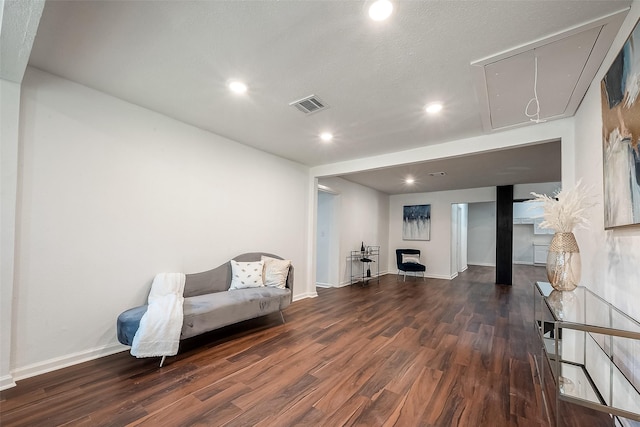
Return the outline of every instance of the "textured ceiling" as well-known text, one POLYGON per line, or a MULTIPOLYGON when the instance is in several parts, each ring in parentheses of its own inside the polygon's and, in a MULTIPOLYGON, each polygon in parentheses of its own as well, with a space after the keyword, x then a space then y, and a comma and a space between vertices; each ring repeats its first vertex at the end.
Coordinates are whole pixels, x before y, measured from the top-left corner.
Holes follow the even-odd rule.
POLYGON ((473 155, 400 166, 378 170, 367 171, 341 176, 346 179, 369 187, 388 194, 401 194, 476 188, 503 185, 552 182, 561 182, 561 141, 555 141, 510 149, 500 150, 473 155), (403 181, 410 176, 415 182, 409 185, 403 181), (445 172, 443 176, 436 173, 445 172))
POLYGON ((44 0, 32 0, 10 1, 0 0, 0 59, 0 78, 17 83, 21 82, 26 68, 44 5, 44 0))
POLYGON ((628 7, 629 1, 433 1, 397 2, 393 16, 386 22, 371 22, 366 13, 367 2, 351 1, 47 1, 30 59, 31 65, 265 151, 309 165, 317 165, 427 145, 477 135, 483 132, 478 101, 470 72, 472 62, 628 7), (329 109, 306 117, 288 103, 313 93, 330 105, 329 109), (232 96, 224 86, 229 78, 242 78, 251 86, 245 97, 232 96), (446 106, 439 118, 425 116, 423 106, 433 100, 442 100, 446 106), (321 145, 316 135, 326 129, 337 136, 331 145, 321 145))
MULTIPOLYGON (((30 59, 31 65, 251 146, 311 166, 419 147, 479 135, 484 131, 470 63, 543 38, 629 7, 630 1, 427 1, 395 2, 395 11, 387 22, 374 22, 367 18, 368 1, 51 1, 46 3, 30 59), (313 93, 331 107, 308 117, 288 104, 313 93), (229 78, 243 78, 251 87, 244 97, 232 96, 225 87, 229 78), (428 117, 423 111, 424 104, 438 99, 446 104, 439 117, 428 117), (327 129, 336 135, 332 144, 322 144, 316 135, 327 129)), ((528 98, 514 101, 524 109, 528 98)))

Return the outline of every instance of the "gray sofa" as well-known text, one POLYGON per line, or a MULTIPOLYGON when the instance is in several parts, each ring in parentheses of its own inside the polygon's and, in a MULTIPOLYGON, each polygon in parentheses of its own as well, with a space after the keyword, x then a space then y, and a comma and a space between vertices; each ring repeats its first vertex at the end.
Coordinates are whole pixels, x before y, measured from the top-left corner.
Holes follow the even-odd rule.
MULTIPOLYGON (((186 339, 219 328, 279 311, 282 317, 282 310, 292 302, 293 279, 293 265, 289 269, 285 289, 266 287, 229 290, 231 282, 231 266, 229 262, 211 270, 194 274, 187 274, 184 289, 183 315, 184 319, 180 339, 186 339)), ((117 318, 117 335, 119 342, 125 345, 131 345, 141 319, 147 308, 147 304, 124 311, 117 318)), ((262 255, 278 259, 283 258, 271 254, 258 252, 239 255, 233 259, 239 262, 247 262, 260 261, 262 255)))

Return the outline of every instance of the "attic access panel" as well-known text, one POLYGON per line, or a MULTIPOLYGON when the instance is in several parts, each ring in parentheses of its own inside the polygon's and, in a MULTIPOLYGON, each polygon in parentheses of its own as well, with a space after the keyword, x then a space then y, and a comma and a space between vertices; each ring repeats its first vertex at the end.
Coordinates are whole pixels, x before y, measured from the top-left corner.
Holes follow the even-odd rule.
MULTIPOLYGON (((502 128, 529 121, 525 113, 525 108, 534 95, 535 57, 537 57, 538 74, 537 89, 541 118, 550 118, 564 115, 602 27, 598 27, 567 38, 536 48, 484 66, 485 70, 491 121, 491 127, 495 129, 502 128)), ((529 113, 535 112, 534 106, 530 106, 529 113)))
MULTIPOLYGON (((573 116, 610 47, 629 9, 625 9, 570 29, 471 63, 476 89, 479 99, 483 126, 486 132, 507 129, 534 123, 525 115, 525 108, 534 95, 534 57, 538 56, 538 81, 537 90, 540 103, 540 118, 545 119, 556 119, 573 116)), ((536 112, 533 107, 528 112, 536 112)))

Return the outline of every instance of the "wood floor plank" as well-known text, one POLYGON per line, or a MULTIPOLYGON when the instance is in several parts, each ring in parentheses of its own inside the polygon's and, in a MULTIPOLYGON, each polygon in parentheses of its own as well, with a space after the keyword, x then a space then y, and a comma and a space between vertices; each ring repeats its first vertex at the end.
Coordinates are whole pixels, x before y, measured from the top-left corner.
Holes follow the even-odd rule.
POLYGON ((394 377, 384 388, 388 390, 400 395, 407 395, 407 394, 420 374, 425 368, 427 365, 429 360, 433 359, 435 351, 427 348, 423 348, 412 355, 412 357, 408 365, 405 365, 406 369, 400 369, 394 377))
MULTIPOLYGON (((286 323, 276 314, 234 325, 181 342, 179 355, 169 358, 161 369, 157 359, 137 359, 124 352, 18 382, 15 388, 0 392, 0 425, 5 426, 199 426, 404 426, 547 427, 555 414, 555 397, 542 398, 538 367, 540 348, 533 324, 532 287, 535 280, 544 280, 545 268, 514 265, 514 286, 494 285, 495 269, 471 266, 454 280, 430 279, 398 280, 396 275, 384 275, 378 284, 318 290, 319 297, 295 302, 284 311, 286 323)), ((612 426, 609 416, 561 402, 559 415, 563 426, 612 426)))
MULTIPOLYGON (((334 413, 327 417, 322 421, 321 425, 326 426, 353 426, 355 421, 362 412, 370 400, 363 396, 359 395, 353 395, 342 404, 334 413)), ((318 425, 316 424, 307 424, 306 421, 314 421, 311 419, 302 418, 300 425, 318 425)))
MULTIPOLYGON (((419 420, 424 420, 423 415, 427 409, 427 405, 439 384, 443 372, 426 367, 422 367, 421 371, 417 376, 406 396, 401 402, 399 414, 395 420, 394 426, 414 425, 419 420)), ((392 415, 396 415, 397 409, 396 409, 392 415)))

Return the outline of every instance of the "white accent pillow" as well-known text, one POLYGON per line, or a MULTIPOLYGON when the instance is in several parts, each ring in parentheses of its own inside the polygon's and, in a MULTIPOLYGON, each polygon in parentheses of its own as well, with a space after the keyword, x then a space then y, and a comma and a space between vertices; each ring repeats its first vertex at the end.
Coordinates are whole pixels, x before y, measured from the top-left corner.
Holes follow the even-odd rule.
POLYGON ((282 289, 286 288, 286 281, 291 264, 291 260, 281 260, 265 256, 261 256, 261 258, 264 263, 264 284, 268 287, 276 287, 282 289))
POLYGON ((402 254, 402 263, 412 263, 419 264, 420 262, 419 255, 415 254, 402 254))
POLYGON ((263 261, 251 262, 238 262, 231 259, 232 275, 232 280, 229 290, 264 287, 263 275, 263 269, 264 265, 263 261))

